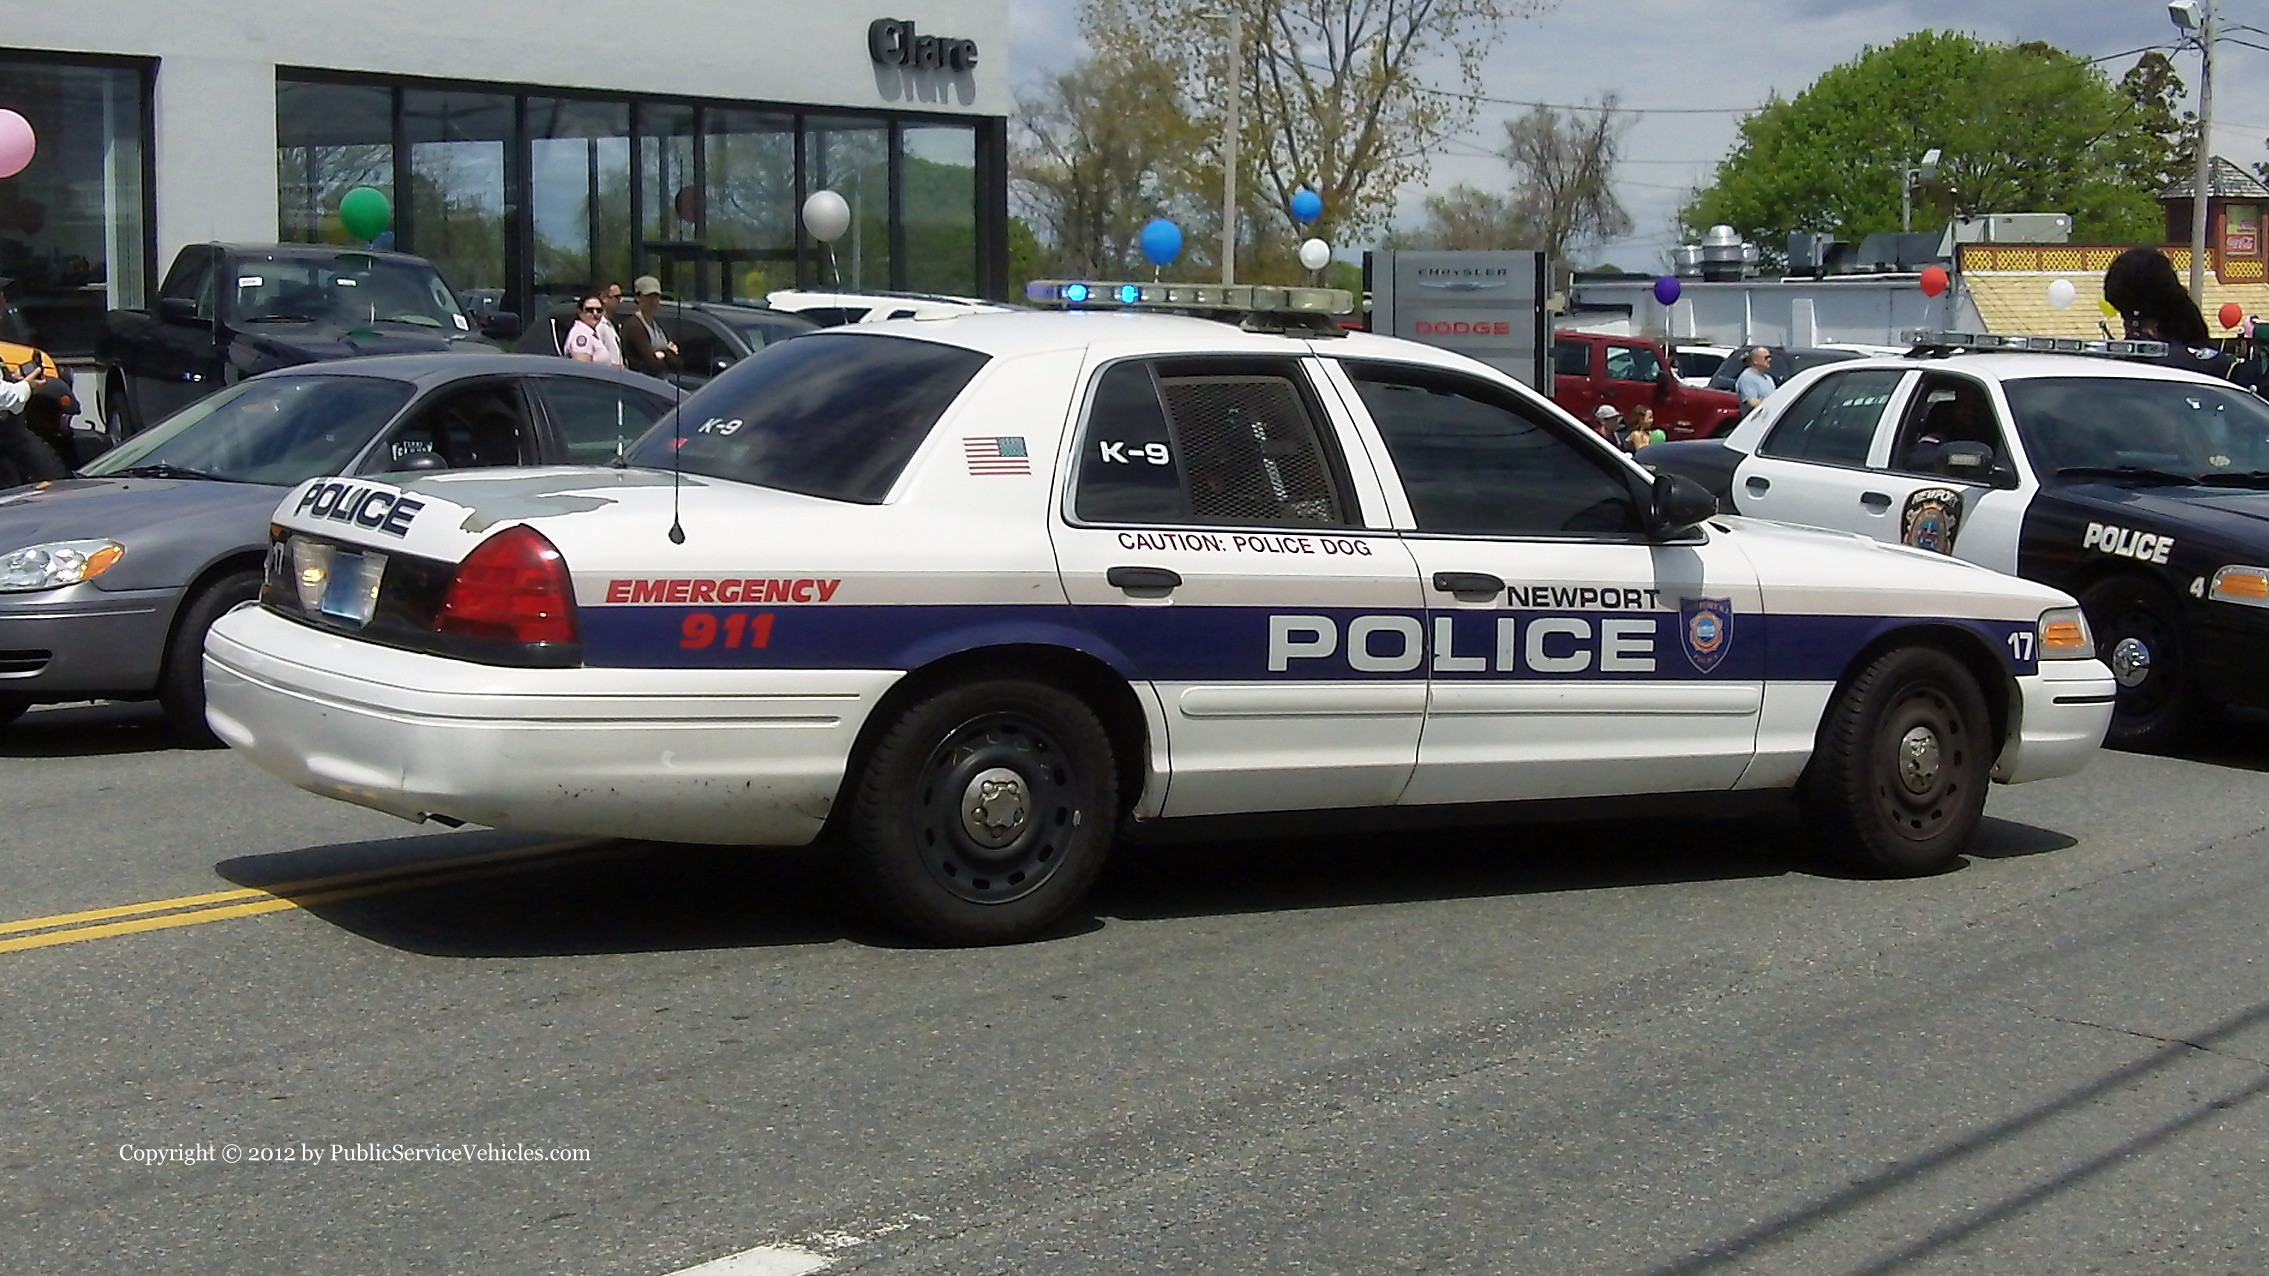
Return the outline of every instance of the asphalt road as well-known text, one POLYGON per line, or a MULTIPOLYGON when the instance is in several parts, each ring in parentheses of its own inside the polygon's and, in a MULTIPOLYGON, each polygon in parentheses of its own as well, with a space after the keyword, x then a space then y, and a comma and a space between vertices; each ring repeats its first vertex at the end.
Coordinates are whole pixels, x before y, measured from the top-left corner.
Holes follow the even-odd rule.
POLYGON ((817 857, 430 831, 294 792, 227 754, 169 748, 142 709, 37 710, 0 739, 0 1267, 12 1272, 674 1273, 911 1272, 2269 1272, 2269 720, 2231 723, 2186 759, 2109 754, 2086 776, 1996 792, 1976 855, 1927 881, 1861 881, 1816 870, 1792 822, 1650 823, 1176 847, 1121 856, 1085 916, 1048 941, 981 952, 907 948, 836 905, 817 857), (395 1147, 566 1150, 573 1160, 369 1161, 395 1147))

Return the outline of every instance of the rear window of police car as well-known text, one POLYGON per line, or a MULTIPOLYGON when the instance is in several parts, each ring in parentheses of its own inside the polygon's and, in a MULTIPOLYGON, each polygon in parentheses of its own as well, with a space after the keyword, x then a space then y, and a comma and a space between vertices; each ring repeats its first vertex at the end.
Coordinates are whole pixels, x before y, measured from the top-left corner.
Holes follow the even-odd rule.
POLYGON ((896 336, 822 333, 761 349, 716 378, 678 408, 676 424, 665 418, 634 450, 632 465, 669 470, 675 445, 682 471, 848 502, 879 504, 935 424, 990 357, 964 348, 896 336))

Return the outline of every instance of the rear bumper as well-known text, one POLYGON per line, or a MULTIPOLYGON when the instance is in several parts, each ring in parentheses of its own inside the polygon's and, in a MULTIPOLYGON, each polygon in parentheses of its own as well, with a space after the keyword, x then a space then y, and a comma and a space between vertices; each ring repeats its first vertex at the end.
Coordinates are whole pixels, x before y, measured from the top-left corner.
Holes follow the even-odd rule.
POLYGON ((179 601, 180 590, 104 591, 89 583, 34 593, 0 595, 0 696, 27 696, 36 701, 144 694, 155 688, 168 632, 179 601))
POLYGON ((576 669, 505 669, 385 648, 308 628, 250 606, 222 618, 208 637, 205 659, 209 723, 222 739, 267 770, 304 789, 416 821, 434 814, 498 828, 717 844, 794 845, 812 841, 825 823, 860 725, 899 673, 892 671, 576 669))
POLYGON ((2098 660, 2040 661, 2038 674, 2016 678, 2021 697, 2012 733, 1995 765, 1994 779, 2003 783, 2018 783, 2073 774, 2085 768, 2098 752, 2113 713, 2116 684, 2108 668, 2098 660))

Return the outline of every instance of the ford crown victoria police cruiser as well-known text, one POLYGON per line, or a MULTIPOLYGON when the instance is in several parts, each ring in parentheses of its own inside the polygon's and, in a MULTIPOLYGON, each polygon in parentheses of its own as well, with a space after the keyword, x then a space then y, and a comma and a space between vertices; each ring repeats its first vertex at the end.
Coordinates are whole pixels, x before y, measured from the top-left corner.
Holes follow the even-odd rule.
POLYGON ((2121 690, 2109 739, 2119 745, 2172 743, 2212 703, 2269 704, 2269 404, 2240 387, 2194 373, 2065 350, 2149 352, 2148 344, 1929 334, 1917 355, 1842 363, 1793 380, 1721 442, 1648 448, 1641 462, 1713 485, 1726 508, 1923 547, 2056 586, 2079 597, 2121 690))
POLYGON ((690 399, 617 467, 321 480, 298 488, 278 509, 263 604, 224 617, 206 648, 211 724, 225 740, 301 787, 413 819, 707 843, 834 843, 887 916, 933 938, 991 942, 1033 933, 1075 904, 1118 834, 1185 818, 1268 813, 1563 813, 1586 799, 1630 811, 1634 795, 1803 800, 1830 847, 1884 873, 1927 873, 1955 856, 1978 820, 1987 786, 2077 771, 2100 745, 2114 686, 2070 597, 1966 564, 1862 539, 1712 517, 1709 496, 1683 478, 1651 479, 1542 398, 1477 362, 1413 343, 1162 315, 1026 313, 859 325, 759 351, 690 399))

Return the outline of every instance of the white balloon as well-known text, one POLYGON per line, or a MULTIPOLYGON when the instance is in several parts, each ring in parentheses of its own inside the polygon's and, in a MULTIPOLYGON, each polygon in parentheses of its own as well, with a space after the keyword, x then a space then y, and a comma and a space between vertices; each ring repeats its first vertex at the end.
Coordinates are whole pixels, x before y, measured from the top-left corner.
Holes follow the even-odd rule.
POLYGON ((2067 308, 2074 304, 2077 294, 2075 285, 2068 279, 2058 278, 2048 285, 2047 293, 2049 304, 2054 308, 2060 310, 2067 308))
POLYGON ((1310 238, 1299 245, 1298 258, 1302 266, 1311 271, 1322 270, 1331 260, 1331 247, 1327 242, 1319 238, 1310 238))
POLYGON ((840 238, 850 227, 851 212, 847 203, 841 195, 831 190, 821 189, 812 193, 803 204, 802 216, 805 227, 814 238, 825 243, 831 243, 840 238))

